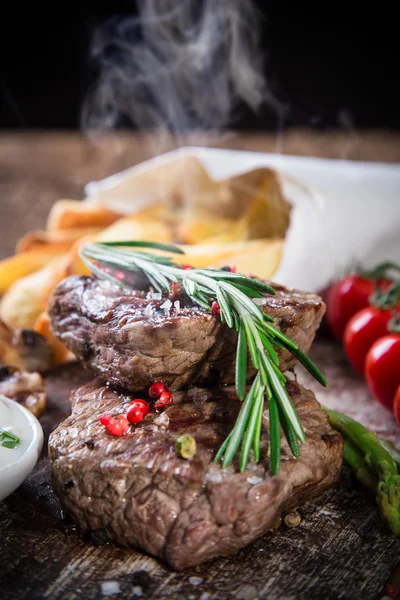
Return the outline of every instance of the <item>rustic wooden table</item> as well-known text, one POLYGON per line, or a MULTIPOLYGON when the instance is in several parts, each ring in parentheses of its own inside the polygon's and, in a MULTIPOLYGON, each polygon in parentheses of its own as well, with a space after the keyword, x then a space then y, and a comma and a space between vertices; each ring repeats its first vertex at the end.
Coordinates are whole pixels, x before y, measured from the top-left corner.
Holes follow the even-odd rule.
MULTIPOLYGON (((356 489, 344 474, 342 481, 319 500, 301 508, 302 524, 294 530, 281 527, 231 557, 218 559, 183 573, 175 573, 156 560, 138 552, 107 545, 99 547, 93 544, 93 540, 81 539, 68 519, 63 515, 51 489, 46 447, 36 469, 18 491, 0 504, 0 599, 5 600, 35 600, 41 598, 64 600, 103 598, 106 589, 101 584, 112 581, 120 592, 112 598, 120 600, 128 598, 165 599, 184 598, 196 600, 227 599, 336 599, 367 600, 381 597, 384 583, 388 581, 400 558, 400 543, 385 530, 373 501, 356 489)), ((2 211, 0 221, 0 257, 10 254, 17 238, 29 229, 42 227, 51 203, 60 197, 81 198, 86 181, 100 178, 145 159, 157 150, 167 150, 175 145, 163 141, 161 147, 153 136, 118 134, 88 139, 77 134, 10 134, 0 135, 0 194, 2 211)), ((316 134, 294 130, 277 139, 266 136, 228 136, 214 145, 226 147, 329 157, 400 162, 400 136, 386 133, 316 134)), ((392 417, 371 398, 362 380, 352 373, 339 346, 322 338, 314 344, 312 356, 324 370, 330 384, 327 390, 319 390, 306 374, 300 373, 301 381, 317 390, 320 401, 355 415, 382 435, 400 443, 400 435, 392 417)), ((77 365, 51 373, 47 380, 49 407, 41 419, 46 437, 69 412, 68 392, 89 377, 77 365)), ((191 144, 203 140, 190 139, 191 144)))

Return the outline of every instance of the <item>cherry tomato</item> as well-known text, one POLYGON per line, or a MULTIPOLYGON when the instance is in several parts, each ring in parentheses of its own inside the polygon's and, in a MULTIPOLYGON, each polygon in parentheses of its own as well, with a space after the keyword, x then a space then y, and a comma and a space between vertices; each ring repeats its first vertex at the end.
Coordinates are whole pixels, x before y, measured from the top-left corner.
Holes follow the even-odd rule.
POLYGON ((330 288, 327 295, 327 318, 328 324, 333 334, 339 341, 342 340, 345 328, 351 317, 359 311, 369 305, 369 297, 374 293, 374 284, 372 281, 360 276, 352 274, 347 276, 333 284, 330 288))
POLYGON ((347 356, 351 364, 355 370, 362 374, 364 373, 366 356, 373 343, 380 338, 388 334, 387 327, 392 315, 390 310, 381 310, 370 305, 356 313, 349 321, 346 326, 344 334, 344 344, 347 356))
POLYGON ((400 384, 396 392, 393 407, 394 415, 398 424, 400 425, 400 384))
POLYGON ((400 335, 393 334, 389 334, 377 340, 371 347, 367 355, 365 367, 365 375, 369 388, 379 402, 388 409, 392 411, 395 396, 400 382, 400 335))

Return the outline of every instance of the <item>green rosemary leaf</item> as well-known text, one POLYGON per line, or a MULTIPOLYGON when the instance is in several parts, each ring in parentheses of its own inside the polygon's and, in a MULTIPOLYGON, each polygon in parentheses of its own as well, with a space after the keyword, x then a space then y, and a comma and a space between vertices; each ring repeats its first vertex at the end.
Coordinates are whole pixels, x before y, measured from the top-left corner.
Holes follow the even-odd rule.
POLYGON ((254 290, 270 294, 271 295, 275 295, 276 293, 274 289, 271 285, 265 283, 259 280, 251 278, 238 274, 230 273, 226 273, 226 275, 223 275, 223 279, 229 282, 236 287, 237 284, 241 284, 254 290))
POLYGON ((243 284, 239 284, 235 282, 233 285, 237 289, 243 293, 247 296, 251 298, 263 298, 264 294, 243 284))
POLYGON ((254 439, 253 443, 254 457, 255 462, 258 462, 260 458, 260 443, 262 427, 262 418, 263 414, 264 404, 262 404, 262 407, 258 414, 257 420, 254 432, 254 439))
POLYGON ((280 370, 276 364, 272 363, 271 364, 271 365, 275 372, 277 376, 280 380, 283 386, 286 382, 286 378, 285 376, 280 370))
POLYGON ((246 333, 243 325, 241 325, 239 331, 237 348, 236 357, 236 363, 235 380, 236 390, 238 397, 242 400, 244 399, 246 391, 247 363, 246 333))
POLYGON ((274 319, 269 315, 265 312, 262 311, 262 321, 267 321, 265 322, 273 323, 274 321, 274 319))
POLYGON ((243 294, 232 285, 229 283, 222 281, 218 283, 232 298, 235 304, 242 308, 247 310, 251 315, 257 319, 262 319, 262 312, 260 308, 249 298, 243 294))
POLYGON ((285 436, 291 451, 294 457, 298 458, 300 454, 299 447, 296 434, 290 422, 285 419, 283 412, 279 406, 279 408, 281 425, 285 436))
POLYGON ((327 387, 327 383, 326 379, 316 365, 312 362, 310 358, 297 347, 291 349, 291 354, 295 356, 299 361, 310 373, 319 383, 325 387, 327 387))
POLYGON ((245 399, 230 435, 230 440, 225 450, 223 464, 224 468, 231 463, 239 447, 249 419, 254 397, 260 385, 260 377, 257 375, 245 399))
POLYGON ((158 249, 160 250, 180 254, 185 254, 185 252, 176 246, 167 244, 153 242, 143 241, 135 241, 119 241, 101 242, 101 244, 105 246, 116 247, 127 247, 150 248, 158 249))
POLYGON ((260 413, 262 414, 263 406, 264 388, 263 386, 259 386, 253 403, 243 444, 243 446, 240 458, 240 471, 243 472, 246 468, 249 458, 250 451, 253 445, 255 432, 260 413))
POLYGON ((232 328, 234 324, 233 318, 230 305, 229 306, 229 301, 225 292, 218 284, 216 292, 217 301, 220 307, 221 314, 223 314, 225 320, 228 326, 232 328))
POLYGON ((280 435, 280 423, 278 407, 275 398, 272 396, 269 400, 269 422, 270 428, 269 432, 270 436, 270 453, 272 475, 276 475, 279 471, 280 461, 281 446, 280 435))
POLYGON ((122 288, 124 286, 122 282, 118 280, 114 277, 96 266, 96 265, 92 263, 83 256, 81 254, 81 259, 90 270, 100 279, 108 280, 122 288))
POLYGON ((230 440, 232 435, 232 431, 231 431, 224 441, 220 448, 219 449, 214 459, 215 464, 216 463, 221 459, 224 454, 226 448, 230 440))
POLYGON ((279 359, 277 354, 272 344, 268 338, 265 334, 260 325, 257 322, 256 326, 258 330, 259 335, 263 345, 267 351, 271 359, 276 366, 279 366, 279 359))
POLYGON ((234 320, 235 326, 236 331, 239 332, 240 326, 240 319, 236 311, 234 309, 232 312, 234 320))
POLYGON ((298 349, 295 343, 283 333, 277 329, 269 323, 263 321, 262 326, 266 331, 273 339, 277 339, 283 342, 284 346, 291 351, 293 349, 298 349))
POLYGON ((259 363, 258 350, 257 346, 251 327, 250 322, 247 317, 243 317, 243 323, 245 330, 246 334, 247 344, 252 362, 255 369, 259 370, 259 363))
POLYGON ((263 363, 266 369, 274 397, 278 401, 281 406, 286 419, 290 421, 297 436, 300 441, 305 442, 306 440, 304 431, 300 420, 287 393, 285 388, 275 371, 271 362, 266 359, 263 363))

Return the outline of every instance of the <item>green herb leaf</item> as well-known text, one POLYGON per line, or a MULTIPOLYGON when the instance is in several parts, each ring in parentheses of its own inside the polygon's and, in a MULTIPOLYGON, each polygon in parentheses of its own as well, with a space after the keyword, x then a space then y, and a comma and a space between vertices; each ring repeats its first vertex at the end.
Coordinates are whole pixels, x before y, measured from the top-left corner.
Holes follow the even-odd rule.
POLYGON ((242 400, 244 399, 246 390, 247 366, 247 360, 246 337, 245 329, 243 325, 241 325, 239 330, 238 341, 236 356, 236 370, 235 374, 236 378, 236 390, 238 397, 242 400))

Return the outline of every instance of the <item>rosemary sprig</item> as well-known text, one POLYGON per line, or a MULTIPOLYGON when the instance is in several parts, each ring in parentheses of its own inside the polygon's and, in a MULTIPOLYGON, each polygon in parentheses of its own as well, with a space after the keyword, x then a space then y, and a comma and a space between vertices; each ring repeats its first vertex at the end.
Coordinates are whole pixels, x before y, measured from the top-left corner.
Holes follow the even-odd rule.
POLYGON ((182 254, 181 250, 173 246, 150 242, 126 241, 122 242, 88 243, 79 250, 81 258, 95 276, 102 279, 109 279, 121 286, 126 285, 99 265, 145 274, 150 284, 160 293, 169 293, 171 283, 179 282, 193 302, 206 310, 210 311, 213 300, 219 303, 221 321, 238 332, 236 363, 236 392, 243 404, 232 430, 215 457, 216 461, 223 460, 223 467, 229 466, 240 448, 240 470, 245 471, 252 448, 254 453, 254 460, 259 461, 264 398, 268 399, 270 426, 270 454, 272 474, 278 474, 280 461, 280 429, 281 425, 294 457, 299 455, 299 442, 304 443, 306 438, 300 419, 285 388, 286 377, 280 371, 276 348, 288 349, 323 386, 327 382, 319 370, 294 342, 273 325, 273 319, 262 311, 253 300, 266 294, 275 294, 274 288, 263 282, 238 274, 216 269, 184 269, 167 256, 150 253, 136 248, 149 248, 174 253, 182 254), (246 393, 248 354, 257 374, 248 392, 246 393))

